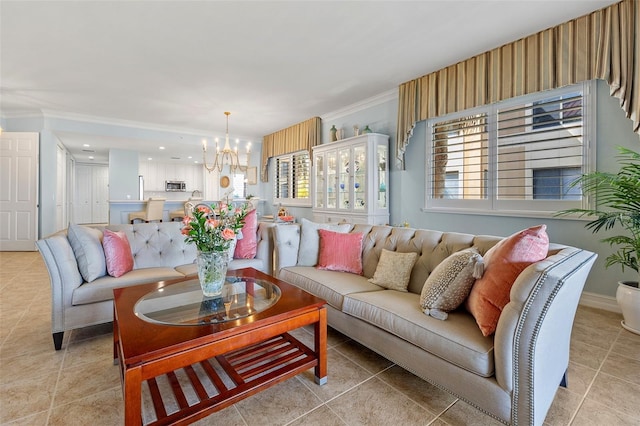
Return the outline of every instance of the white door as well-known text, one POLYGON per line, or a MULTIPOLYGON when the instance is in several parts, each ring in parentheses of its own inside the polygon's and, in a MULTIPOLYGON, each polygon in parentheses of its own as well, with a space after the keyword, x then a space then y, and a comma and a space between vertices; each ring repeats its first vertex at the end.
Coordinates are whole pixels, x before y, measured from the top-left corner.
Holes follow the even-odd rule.
POLYGON ((75 223, 81 224, 92 223, 92 166, 80 165, 76 164, 76 175, 75 208, 74 217, 75 223))
POLYGON ((66 153, 63 147, 58 145, 56 152, 57 156, 56 163, 57 175, 56 182, 56 229, 59 230, 66 228, 67 223, 66 210, 66 153))
POLYGON ((38 186, 39 134, 28 132, 2 132, 0 138, 0 251, 35 251, 35 242, 38 236, 38 186))
POLYGON ((92 213, 92 223, 108 223, 109 219, 109 205, 108 201, 109 197, 109 171, 108 166, 98 166, 93 167, 92 192, 93 199, 92 200, 93 204, 92 213))

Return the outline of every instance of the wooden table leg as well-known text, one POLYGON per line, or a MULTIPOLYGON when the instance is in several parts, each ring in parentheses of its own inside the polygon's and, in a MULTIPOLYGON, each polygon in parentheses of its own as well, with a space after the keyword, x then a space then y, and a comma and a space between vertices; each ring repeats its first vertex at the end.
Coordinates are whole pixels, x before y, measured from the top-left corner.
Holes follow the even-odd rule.
POLYGON ((326 307, 322 307, 319 311, 319 319, 314 326, 315 331, 314 336, 315 351, 318 360, 318 364, 315 368, 315 382, 319 385, 323 385, 327 383, 327 318, 326 307))
POLYGON ((124 376, 123 397, 125 409, 124 417, 125 425, 141 425, 142 421, 142 404, 141 400, 142 396, 141 383, 141 371, 140 367, 128 369, 124 366, 124 376))

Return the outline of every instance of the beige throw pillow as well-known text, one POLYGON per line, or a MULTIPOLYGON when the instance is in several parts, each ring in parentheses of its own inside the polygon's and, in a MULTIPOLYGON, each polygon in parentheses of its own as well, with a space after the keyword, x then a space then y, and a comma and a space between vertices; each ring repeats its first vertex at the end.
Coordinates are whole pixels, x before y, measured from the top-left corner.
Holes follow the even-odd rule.
POLYGON ((482 256, 474 249, 467 249, 452 254, 436 266, 425 282, 421 293, 420 304, 425 314, 443 320, 448 317, 447 312, 453 311, 461 305, 468 296, 476 279, 482 276, 483 269, 482 256))
POLYGON ((383 249, 373 277, 367 280, 372 283, 388 289, 406 292, 413 267, 418 258, 418 254, 413 252, 403 253, 383 249))

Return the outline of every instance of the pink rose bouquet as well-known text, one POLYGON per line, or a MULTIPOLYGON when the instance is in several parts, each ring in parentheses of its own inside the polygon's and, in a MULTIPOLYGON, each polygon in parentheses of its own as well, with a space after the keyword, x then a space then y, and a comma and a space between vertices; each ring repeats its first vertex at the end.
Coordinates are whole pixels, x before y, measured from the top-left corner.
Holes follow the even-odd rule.
POLYGON ((231 242, 241 230, 247 213, 247 204, 237 208, 222 203, 217 205, 198 204, 193 210, 193 216, 184 216, 183 223, 182 233, 185 237, 186 242, 196 244, 197 248, 200 252, 225 252, 230 248, 231 242))

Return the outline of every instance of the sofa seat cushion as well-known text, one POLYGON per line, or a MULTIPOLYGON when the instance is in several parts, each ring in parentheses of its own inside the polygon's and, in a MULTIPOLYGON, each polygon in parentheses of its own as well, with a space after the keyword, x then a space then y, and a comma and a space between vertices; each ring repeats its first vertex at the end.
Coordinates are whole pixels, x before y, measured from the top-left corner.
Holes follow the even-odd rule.
POLYGON ((185 276, 173 268, 161 267, 149 268, 135 269, 117 278, 110 276, 105 276, 95 280, 90 283, 85 283, 73 291, 72 302, 73 305, 79 305, 98 302, 113 299, 113 289, 121 287, 125 287, 165 280, 175 279, 184 277, 185 276))
POLYGON ((293 284, 302 289, 327 301, 329 305, 339 310, 342 310, 343 300, 346 294, 362 292, 381 292, 383 288, 369 282, 366 277, 346 272, 342 272, 322 270, 308 266, 294 266, 281 269, 278 278, 289 283, 293 284))
POLYGON ((245 268, 253 268, 268 273, 268 271, 265 271, 263 268, 266 262, 260 259, 255 258, 253 259, 234 259, 230 262, 228 266, 228 270, 235 270, 245 268))
POLYGON ((427 316, 420 310, 419 303, 420 295, 389 290, 375 292, 354 293, 345 296, 342 311, 376 326, 401 338, 453 364, 484 377, 488 377, 494 375, 494 346, 492 337, 484 337, 470 314, 462 310, 451 312, 447 320, 443 321, 427 316))

